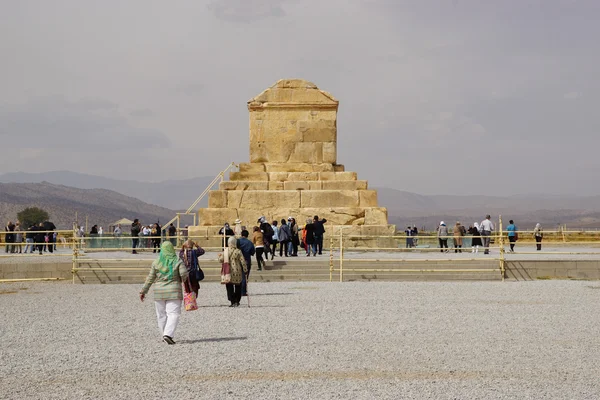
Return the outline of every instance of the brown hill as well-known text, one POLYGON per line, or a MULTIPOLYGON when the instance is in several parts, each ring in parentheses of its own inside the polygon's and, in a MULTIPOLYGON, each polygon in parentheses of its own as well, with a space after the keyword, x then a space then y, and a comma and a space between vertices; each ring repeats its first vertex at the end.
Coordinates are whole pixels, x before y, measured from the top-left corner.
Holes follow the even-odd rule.
POLYGON ((61 229, 69 229, 75 221, 75 214, 78 213, 78 223, 84 226, 87 215, 90 228, 94 224, 101 226, 107 231, 110 223, 122 218, 134 219, 138 217, 143 224, 149 224, 157 221, 166 222, 175 216, 175 211, 154 205, 148 204, 138 199, 126 196, 110 190, 102 189, 81 189, 44 182, 40 183, 0 183, 0 222, 4 224, 9 220, 16 221, 17 213, 27 207, 34 206, 44 209, 50 214, 50 219, 61 229))
POLYGON ((476 221, 481 222, 486 214, 490 214, 495 219, 502 214, 505 226, 509 219, 514 219, 520 229, 532 229, 538 221, 547 229, 551 229, 561 225, 567 225, 567 229, 596 229, 600 227, 600 196, 562 196, 540 195, 506 196, 486 196, 476 195, 462 196, 440 195, 423 195, 387 188, 378 188, 380 204, 388 208, 389 218, 390 223, 396 224, 399 230, 403 230, 409 224, 424 227, 429 230, 435 229, 441 220, 450 223, 460 221, 467 226, 476 221))

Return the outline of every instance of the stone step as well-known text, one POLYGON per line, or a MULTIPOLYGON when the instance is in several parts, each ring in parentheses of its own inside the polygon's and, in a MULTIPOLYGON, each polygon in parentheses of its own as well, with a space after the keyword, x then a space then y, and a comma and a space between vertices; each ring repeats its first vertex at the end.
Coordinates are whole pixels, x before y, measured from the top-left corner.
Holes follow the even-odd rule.
POLYGON ((314 164, 310 163, 239 163, 239 172, 289 172, 287 173, 296 172, 344 172, 344 166, 342 165, 327 163, 314 164))
POLYGON ((271 204, 259 201, 250 208, 205 208, 199 210, 198 226, 189 227, 190 235, 207 235, 210 231, 199 228, 210 226, 222 227, 225 222, 233 223, 238 218, 242 220, 242 224, 251 227, 255 225, 257 220, 260 216, 265 216, 269 221, 285 219, 289 216, 294 217, 301 228, 307 219, 312 219, 314 215, 327 219, 329 225, 346 225, 345 232, 356 234, 360 233, 356 226, 378 226, 370 231, 365 230, 365 234, 374 235, 380 235, 393 233, 395 229, 387 227, 387 209, 379 207, 334 207, 328 206, 299 208, 289 207, 276 207, 271 204), (379 227, 384 225, 386 229, 382 231, 379 227), (265 208, 258 208, 263 203, 265 208))
MULTIPOLYGON (((398 262, 390 262, 348 261, 344 261, 343 276, 343 281, 461 281, 484 280, 501 280, 500 271, 495 271, 498 267, 497 262, 483 260, 456 262, 451 264, 447 261, 435 260, 426 263, 410 261, 398 262), (414 271, 419 269, 435 271, 422 272, 414 271), (468 271, 470 270, 486 270, 484 271, 468 271), (378 270, 392 270, 391 272, 378 270)), ((305 259, 301 256, 297 258, 282 260, 267 261, 262 271, 257 271, 255 262, 252 268, 250 282, 303 281, 330 281, 330 269, 329 258, 325 256, 305 259)), ((125 270, 87 271, 83 268, 78 271, 75 283, 143 283, 147 273, 138 269, 129 271, 125 270)), ((209 261, 201 264, 206 275, 203 283, 220 282, 220 266, 217 262, 209 261)), ((334 261, 334 270, 331 275, 332 280, 338 282, 340 277, 339 266, 339 261, 334 261)))
POLYGON ((209 192, 208 208, 252 209, 258 207, 265 209, 272 208, 280 209, 285 208, 291 209, 298 208, 319 208, 324 209, 332 207, 361 208, 378 207, 377 191, 373 190, 215 190, 209 192))
POLYGON ((368 190, 368 181, 364 180, 332 181, 306 181, 301 181, 224 181, 219 184, 219 190, 368 190))
POLYGON ((293 181, 330 181, 338 180, 342 181, 357 180, 357 172, 341 171, 315 172, 259 172, 249 171, 241 172, 230 172, 230 181, 272 181, 276 182, 293 181))

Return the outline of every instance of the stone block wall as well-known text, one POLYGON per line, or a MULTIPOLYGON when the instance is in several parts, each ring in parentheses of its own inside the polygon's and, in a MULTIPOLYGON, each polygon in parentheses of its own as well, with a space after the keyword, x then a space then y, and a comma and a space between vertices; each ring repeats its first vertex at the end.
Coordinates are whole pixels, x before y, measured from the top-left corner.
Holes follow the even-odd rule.
POLYGON ((250 163, 284 163, 335 164, 337 159, 337 117, 338 101, 330 94, 319 89, 312 83, 301 80, 281 80, 248 102, 248 107, 250 114, 250 163))

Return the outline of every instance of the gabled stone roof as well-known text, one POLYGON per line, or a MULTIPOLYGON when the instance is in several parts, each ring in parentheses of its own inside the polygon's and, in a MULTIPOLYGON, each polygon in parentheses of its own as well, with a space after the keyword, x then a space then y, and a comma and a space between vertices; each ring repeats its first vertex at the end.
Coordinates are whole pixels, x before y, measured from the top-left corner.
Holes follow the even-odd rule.
POLYGON ((319 89, 314 83, 305 80, 297 79, 283 79, 278 81, 272 86, 248 101, 248 109, 271 107, 299 107, 313 106, 337 108, 339 101, 329 93, 319 89))

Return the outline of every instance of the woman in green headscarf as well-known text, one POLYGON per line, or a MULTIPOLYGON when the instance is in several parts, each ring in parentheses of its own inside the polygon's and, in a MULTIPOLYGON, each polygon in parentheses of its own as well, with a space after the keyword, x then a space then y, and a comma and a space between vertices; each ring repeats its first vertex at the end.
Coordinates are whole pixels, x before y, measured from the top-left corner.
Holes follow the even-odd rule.
POLYGON ((181 313, 181 305, 183 297, 182 290, 182 281, 188 280, 188 272, 183 262, 179 259, 171 242, 166 241, 162 243, 159 258, 153 262, 149 273, 144 285, 140 293, 140 300, 144 301, 145 297, 153 283, 156 283, 154 290, 154 298, 159 328, 165 342, 169 344, 175 344, 173 338, 181 313))

